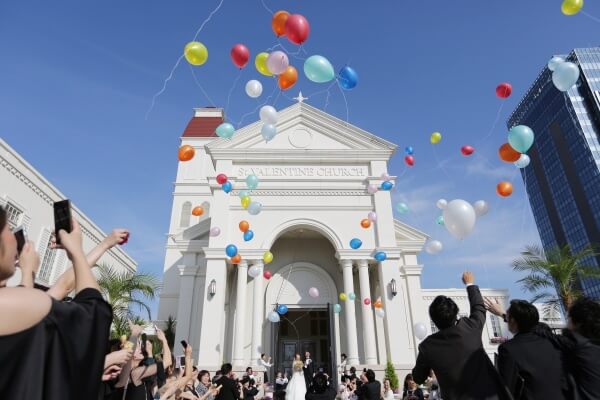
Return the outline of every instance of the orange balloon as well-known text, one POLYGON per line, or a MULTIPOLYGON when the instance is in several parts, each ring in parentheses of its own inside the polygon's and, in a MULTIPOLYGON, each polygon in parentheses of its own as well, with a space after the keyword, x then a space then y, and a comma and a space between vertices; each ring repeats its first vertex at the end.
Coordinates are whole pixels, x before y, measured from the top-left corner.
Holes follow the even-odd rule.
POLYGON ((374 304, 374 307, 377 308, 382 308, 383 305, 381 300, 378 299, 374 304))
POLYGON ((277 37, 284 36, 286 35, 286 27, 285 29, 286 22, 290 14, 286 11, 281 10, 277 12, 273 15, 272 22, 272 28, 277 37))
POLYGON ((360 224, 361 224, 362 227, 365 228, 365 229, 370 227, 371 225, 371 221, 368 219, 362 219, 360 224))
POLYGON ((278 82, 279 86, 282 90, 286 90, 292 87, 296 82, 298 78, 298 74, 296 68, 290 65, 289 65, 283 73, 278 76, 278 82))
POLYGON ((197 216, 201 216, 204 212, 203 207, 199 206, 196 206, 192 211, 192 215, 197 216))
POLYGON ((249 230, 250 226, 248 222, 244 220, 241 220, 239 224, 239 229, 243 232, 245 233, 246 232, 249 230))
POLYGON ((193 147, 189 145, 184 145, 179 148, 179 150, 178 157, 180 161, 187 161, 191 160, 194 156, 195 155, 195 151, 193 147))
POLYGON ((506 181, 503 181, 497 184, 497 192, 500 196, 505 197, 507 197, 511 195, 513 191, 513 188, 511 183, 506 181))
POLYGON ((241 260, 241 256, 238 254, 233 257, 231 257, 231 262, 234 264, 239 264, 241 260))
POLYGON ((515 150, 508 143, 504 143, 498 150, 500 159, 506 162, 510 162, 511 163, 515 162, 520 158, 521 154, 521 153, 515 150))

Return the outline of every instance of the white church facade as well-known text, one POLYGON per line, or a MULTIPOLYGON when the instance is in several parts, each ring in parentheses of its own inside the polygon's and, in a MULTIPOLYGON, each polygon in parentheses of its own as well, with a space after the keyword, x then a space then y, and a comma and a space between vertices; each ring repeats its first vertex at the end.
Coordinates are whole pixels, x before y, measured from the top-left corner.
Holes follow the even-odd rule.
MULTIPOLYGON (((186 162, 179 162, 168 237, 158 319, 165 320, 170 316, 177 320, 176 343, 183 339, 193 344, 195 364, 213 372, 224 362, 231 362, 238 371, 256 365, 261 353, 272 356, 274 364, 269 373, 290 368, 294 354, 309 351, 317 366, 335 374, 342 353, 348 354, 348 365, 373 368, 380 377, 389 360, 401 374, 414 367, 419 341, 415 336, 413 326, 422 322, 432 332, 427 309, 433 298, 442 293, 455 298, 463 314, 469 313, 465 289, 422 289, 418 256, 428 238, 426 234, 394 218, 390 191, 380 190, 371 195, 366 189, 369 184, 379 185, 397 146, 300 101, 278 113, 277 134, 269 143, 262 138, 260 120, 236 131, 232 139, 215 137, 214 130, 223 120, 223 110, 215 108, 198 108, 182 137, 182 143, 195 147, 195 158, 186 162), (246 176, 257 175, 261 182, 249 196, 263 205, 260 213, 252 216, 240 203, 239 192, 246 189, 246 176), (289 309, 279 322, 270 322, 267 315, 283 304, 289 309), (224 250, 230 244, 237 246, 242 261, 234 265, 224 250), (238 226, 243 219, 249 223, 255 237, 246 242, 238 226), (226 194, 215 177, 225 173, 234 188, 226 194), (371 212, 375 212, 378 220, 365 230, 360 223, 371 212), (385 316, 376 315, 374 304, 380 298, 385 316), (350 242, 354 237, 363 241, 360 249, 351 249, 350 242), (191 209, 201 205, 205 212, 200 216, 192 216, 191 209), (339 294, 355 294, 356 300, 340 301, 339 294), (248 270, 254 266, 261 271, 257 278, 249 277, 248 270), (273 255, 273 261, 265 265, 263 254, 269 250, 273 255), (375 252, 385 252, 386 260, 375 261, 375 252), (310 288, 318 289, 318 297, 309 296, 310 288), (214 227, 220 230, 220 235, 209 234, 214 227), (263 276, 263 271, 270 271, 270 280, 263 276)), ((507 326, 489 316, 482 340, 490 356, 496 349, 495 338, 508 335, 507 326)), ((509 298, 506 290, 484 289, 483 294, 506 304, 509 298)))

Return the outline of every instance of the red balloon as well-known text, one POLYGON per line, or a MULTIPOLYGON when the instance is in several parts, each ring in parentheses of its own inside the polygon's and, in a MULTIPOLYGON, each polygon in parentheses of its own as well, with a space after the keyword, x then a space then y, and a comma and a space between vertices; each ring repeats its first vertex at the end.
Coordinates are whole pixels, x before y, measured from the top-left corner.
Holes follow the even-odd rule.
POLYGON ((263 277, 268 280, 269 279, 272 277, 272 273, 270 271, 266 270, 265 272, 264 270, 263 277))
POLYGON ((248 61, 250 57, 250 53, 247 47, 242 44, 237 44, 232 47, 230 54, 232 60, 235 65, 240 68, 244 68, 248 61))
POLYGON ((405 163, 409 166, 413 166, 415 161, 413 156, 411 155, 406 155, 404 159, 405 163))
POLYGON ((371 304, 371 300, 369 298, 365 298, 364 300, 364 304, 366 305, 370 305, 371 304))
POLYGON ((218 174, 216 178, 218 184, 222 184, 221 185, 227 182, 228 178, 226 175, 221 173, 222 174, 218 174))
POLYGON ((285 25, 285 29, 288 39, 293 43, 299 45, 306 41, 310 32, 310 27, 308 22, 304 16, 299 14, 291 14, 287 19, 285 25))
POLYGON ((505 82, 498 85, 496 89, 496 94, 499 98, 503 98, 503 99, 507 98, 511 95, 512 91, 512 88, 511 84, 505 82))
POLYGON ((119 242, 119 245, 123 245, 127 243, 129 239, 130 234, 128 232, 125 237, 119 242))
POLYGON ((464 156, 468 156, 472 154, 475 150, 472 146, 466 145, 461 147, 461 152, 464 156))

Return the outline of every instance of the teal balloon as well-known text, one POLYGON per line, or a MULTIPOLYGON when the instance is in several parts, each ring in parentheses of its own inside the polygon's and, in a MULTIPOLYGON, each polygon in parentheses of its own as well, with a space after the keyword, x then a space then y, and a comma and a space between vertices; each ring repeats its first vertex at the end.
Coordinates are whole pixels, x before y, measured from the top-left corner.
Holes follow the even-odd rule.
POLYGON ((229 139, 234 135, 235 131, 235 129, 233 125, 229 123, 222 123, 216 128, 215 132, 219 137, 229 139))
POLYGON ((526 153, 532 145, 534 141, 534 134, 532 130, 528 126, 522 125, 518 125, 510 129, 508 137, 508 142, 513 149, 521 153, 526 153))
POLYGON ((250 195, 249 192, 245 190, 241 190, 238 195, 240 199, 250 195))
POLYGON ((580 71, 578 66, 571 62, 565 62, 557 64, 552 75, 552 80, 554 84, 557 89, 564 92, 568 90, 575 85, 578 80, 580 75, 580 71))
POLYGON ((334 304, 333 309, 334 313, 339 314, 341 312, 342 308, 340 304, 334 304))
POLYGON ((357 298, 356 297, 355 293, 349 293, 348 295, 348 299, 352 301, 353 301, 357 298))
POLYGON ((396 206, 396 210, 401 214, 403 214, 407 213, 409 209, 407 204, 402 202, 398 202, 396 206))
POLYGON ((259 183, 259 178, 255 175, 249 175, 246 179, 247 188, 252 190, 256 189, 259 183))
POLYGON ((313 82, 320 83, 325 83, 330 81, 335 78, 335 73, 332 65, 325 57, 317 55, 313 55, 306 60, 304 64, 304 72, 308 79, 313 82))
POLYGON ((436 223, 441 226, 444 226, 444 219, 442 215, 441 215, 436 218, 436 223))
POLYGON ((261 129, 261 134, 265 140, 267 142, 271 140, 276 136, 277 132, 275 125, 269 124, 264 124, 262 128, 261 129))

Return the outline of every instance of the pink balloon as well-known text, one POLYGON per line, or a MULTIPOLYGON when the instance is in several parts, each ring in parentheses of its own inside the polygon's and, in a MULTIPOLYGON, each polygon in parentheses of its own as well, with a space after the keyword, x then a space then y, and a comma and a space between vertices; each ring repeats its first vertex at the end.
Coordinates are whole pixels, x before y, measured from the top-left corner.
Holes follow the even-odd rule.
POLYGON ((211 237, 215 237, 220 235, 221 231, 219 227, 214 227, 210 229, 209 234, 211 237))
POLYGON ((275 51, 270 53, 267 59, 267 68, 272 74, 276 75, 280 75, 286 70, 289 65, 289 61, 288 57, 284 52, 280 51, 275 51))
POLYGON ((377 214, 373 211, 372 211, 368 213, 368 219, 372 222, 376 222, 377 220, 377 214))
POLYGON ((373 194, 377 192, 378 190, 377 186, 373 184, 369 184, 367 188, 368 193, 373 194))
POLYGON ((319 292, 317 288, 313 287, 312 286, 309 290, 309 295, 313 298, 318 298, 319 296, 319 292))
POLYGON ((365 298, 364 300, 364 304, 366 305, 370 305, 371 304, 371 300, 369 298, 365 298))
POLYGON ((308 22, 305 17, 299 14, 292 14, 287 18, 285 26, 287 37, 292 43, 299 45, 306 41, 310 32, 310 27, 308 22))

